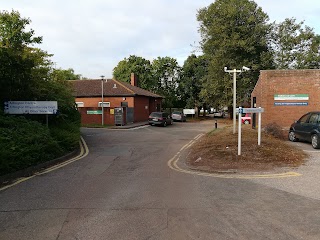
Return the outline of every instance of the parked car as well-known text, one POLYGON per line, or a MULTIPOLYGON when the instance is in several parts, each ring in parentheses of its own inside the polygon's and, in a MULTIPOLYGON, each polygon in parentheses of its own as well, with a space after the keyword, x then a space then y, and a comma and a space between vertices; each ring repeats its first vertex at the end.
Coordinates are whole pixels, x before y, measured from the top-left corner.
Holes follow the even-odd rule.
POLYGON ((317 149, 320 148, 320 112, 309 112, 304 115, 297 121, 296 121, 291 125, 288 136, 289 140, 294 142, 300 140, 304 141, 311 142, 313 148, 317 149))
POLYGON ((152 112, 149 116, 148 121, 150 125, 159 125, 164 126, 164 127, 168 125, 172 125, 172 120, 169 115, 168 113, 162 112, 152 112))
POLYGON ((183 112, 177 111, 176 111, 172 113, 171 117, 173 121, 179 121, 184 122, 186 121, 186 117, 183 112))
POLYGON ((243 124, 251 124, 251 114, 250 113, 246 113, 244 117, 241 117, 241 120, 243 124))
POLYGON ((214 112, 213 115, 214 117, 218 117, 223 118, 225 117, 225 113, 222 109, 222 111, 214 112))

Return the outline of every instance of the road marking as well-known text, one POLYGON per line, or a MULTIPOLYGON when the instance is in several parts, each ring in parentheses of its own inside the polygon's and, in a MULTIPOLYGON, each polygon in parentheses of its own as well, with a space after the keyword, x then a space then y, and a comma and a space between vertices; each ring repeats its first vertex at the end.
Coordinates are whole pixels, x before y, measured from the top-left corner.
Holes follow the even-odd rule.
POLYGON ((132 128, 127 129, 129 130, 133 130, 145 128, 150 127, 150 125, 145 125, 143 126, 136 127, 132 128))
POLYGON ((306 152, 316 153, 320 153, 319 149, 318 151, 316 150, 302 150, 306 152))
POLYGON ((18 179, 13 183, 9 185, 3 186, 5 187, 0 188, 0 191, 2 191, 11 187, 19 184, 30 179, 53 171, 63 167, 69 164, 79 160, 85 157, 89 154, 89 150, 87 145, 83 138, 81 136, 80 138, 79 144, 80 146, 80 151, 79 155, 75 157, 61 163, 48 168, 42 171, 34 173, 32 176, 26 177, 25 177, 18 179))
MULTIPOLYGON (((282 178, 293 177, 297 177, 303 175, 296 172, 287 172, 276 174, 244 174, 222 173, 212 173, 202 172, 194 170, 184 169, 178 166, 178 162, 180 159, 181 155, 181 151, 190 147, 196 141, 192 140, 191 140, 180 149, 174 157, 169 160, 167 164, 170 169, 183 173, 202 176, 209 177, 221 178, 236 179, 259 179, 282 178)), ((201 136, 197 135, 196 139, 199 139, 201 136)), ((203 136, 204 134, 201 135, 203 136)))

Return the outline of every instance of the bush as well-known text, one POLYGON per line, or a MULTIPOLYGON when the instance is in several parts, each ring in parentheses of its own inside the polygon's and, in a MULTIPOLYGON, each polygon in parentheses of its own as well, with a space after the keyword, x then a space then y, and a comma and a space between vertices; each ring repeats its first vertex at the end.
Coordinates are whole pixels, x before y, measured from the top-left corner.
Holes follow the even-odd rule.
POLYGON ((274 123, 267 124, 264 129, 264 131, 265 133, 273 136, 277 138, 282 140, 286 139, 286 135, 285 135, 283 130, 282 129, 277 123, 273 122, 274 123))
POLYGON ((65 151, 51 135, 49 130, 46 126, 34 121, 27 120, 23 117, 5 116, 0 116, 0 175, 2 175, 32 166, 45 161, 51 160, 62 155, 65 151))
POLYGON ((67 109, 67 114, 63 114, 59 115, 53 119, 52 124, 50 124, 50 132, 52 136, 64 150, 68 151, 73 150, 77 147, 78 147, 80 136, 80 126, 81 122, 80 117, 80 113, 75 109, 67 109))

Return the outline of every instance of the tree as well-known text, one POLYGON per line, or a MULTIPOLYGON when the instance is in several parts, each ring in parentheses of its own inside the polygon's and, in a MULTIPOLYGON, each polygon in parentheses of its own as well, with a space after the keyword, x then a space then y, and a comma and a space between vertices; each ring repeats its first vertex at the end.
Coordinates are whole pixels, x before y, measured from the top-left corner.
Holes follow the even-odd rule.
POLYGON ((304 25, 304 21, 297 23, 295 18, 288 18, 279 24, 273 23, 273 27, 270 36, 270 41, 274 54, 274 61, 277 69, 297 69, 320 68, 320 36, 315 34, 312 28, 304 25))
POLYGON ((177 90, 178 84, 180 77, 181 68, 178 64, 177 60, 173 58, 167 57, 159 57, 152 62, 152 77, 156 82, 156 86, 154 89, 155 92, 165 97, 164 99, 163 106, 165 108, 171 108, 177 106, 182 97, 177 95, 177 90))
POLYGON ((156 87, 155 86, 156 83, 152 77, 151 69, 151 65, 150 61, 140 57, 134 55, 130 55, 129 58, 126 58, 118 63, 118 64, 113 70, 113 77, 116 79, 121 81, 130 83, 130 79, 131 73, 135 73, 138 77, 138 86, 144 89, 148 90, 152 90, 156 87))
POLYGON ((202 39, 200 43, 204 55, 210 60, 207 74, 203 79, 203 89, 200 96, 211 105, 215 106, 224 105, 230 106, 232 101, 232 81, 229 76, 222 70, 226 66, 232 69, 238 69, 245 65, 249 67, 253 70, 238 77, 237 86, 237 92, 238 102, 248 101, 251 92, 258 78, 259 70, 268 68, 272 68, 272 54, 268 46, 267 38, 267 34, 270 30, 270 25, 267 24, 268 17, 254 1, 246 0, 217 0, 207 7, 203 8, 198 11, 197 19, 200 23, 199 29, 202 39))
POLYGON ((202 88, 202 84, 203 77, 207 74, 208 60, 205 56, 201 56, 197 57, 197 56, 193 54, 188 57, 183 66, 178 88, 178 92, 180 92, 182 99, 186 102, 184 107, 189 108, 199 107, 202 103, 199 95, 202 88))
POLYGON ((32 29, 28 31, 25 30, 26 26, 31 23, 30 19, 22 18, 18 12, 12 11, 11 13, 4 11, 0 13, 0 86, 1 84, 0 93, 0 101, 9 100, 20 100, 21 98, 31 96, 32 85, 34 84, 33 72, 39 71, 46 63, 43 59, 49 56, 48 54, 38 49, 29 47, 33 45, 41 43, 42 39, 41 37, 35 37, 32 29))
POLYGON ((70 68, 66 70, 60 68, 58 69, 53 69, 52 74, 53 79, 58 80, 77 80, 82 78, 81 75, 82 74, 75 74, 74 70, 71 68, 70 68))

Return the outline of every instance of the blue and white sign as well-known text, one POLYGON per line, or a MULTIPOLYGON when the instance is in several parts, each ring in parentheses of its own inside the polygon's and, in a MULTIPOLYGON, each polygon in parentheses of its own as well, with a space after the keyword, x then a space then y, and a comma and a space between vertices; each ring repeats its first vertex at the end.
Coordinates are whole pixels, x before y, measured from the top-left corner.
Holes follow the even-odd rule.
POLYGON ((308 106, 308 102, 274 102, 274 106, 308 106))
POLYGON ((56 114, 58 109, 58 106, 57 101, 9 101, 4 103, 4 109, 5 113, 10 114, 56 114))

